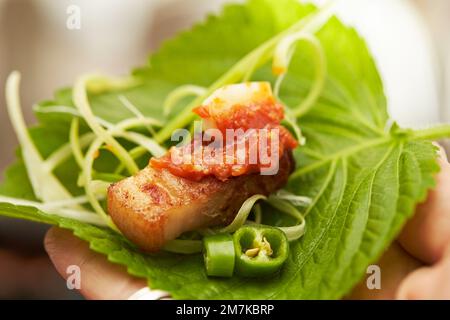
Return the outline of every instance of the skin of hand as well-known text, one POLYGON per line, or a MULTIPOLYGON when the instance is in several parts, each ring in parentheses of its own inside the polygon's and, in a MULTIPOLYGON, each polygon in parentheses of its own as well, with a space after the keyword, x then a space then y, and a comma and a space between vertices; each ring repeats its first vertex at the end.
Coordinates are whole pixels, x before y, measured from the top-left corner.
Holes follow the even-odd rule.
POLYGON ((439 162, 441 170, 437 177, 437 184, 435 189, 430 192, 425 203, 419 205, 413 218, 406 224, 398 238, 384 254, 378 262, 381 272, 381 290, 368 290, 365 279, 359 284, 348 298, 353 299, 402 299, 415 300, 450 299, 450 180, 450 166, 444 150, 440 146, 439 162))
POLYGON ((80 267, 80 292, 85 298, 99 300, 126 299, 146 285, 146 281, 128 275, 124 267, 111 263, 102 255, 90 250, 87 243, 77 238, 69 231, 54 227, 48 231, 44 241, 45 248, 49 255, 56 269, 63 278, 67 279, 70 275, 67 271, 69 266, 74 265, 80 267))
MULTIPOLYGON (((441 166, 441 171, 438 176, 436 188, 430 192, 426 202, 418 206, 415 216, 406 224, 400 236, 383 255, 377 264, 381 271, 381 290, 368 290, 365 278, 346 299, 450 299, 450 165, 443 149, 441 147, 439 162, 441 166)), ((45 240, 45 247, 53 263, 58 271, 64 278, 68 278, 67 267, 71 265, 79 265, 81 273, 81 287, 80 291, 87 299, 125 299, 146 285, 146 281, 129 276, 123 267, 111 263, 103 256, 90 250, 87 243, 73 236, 71 232, 54 227, 47 234, 45 240)))

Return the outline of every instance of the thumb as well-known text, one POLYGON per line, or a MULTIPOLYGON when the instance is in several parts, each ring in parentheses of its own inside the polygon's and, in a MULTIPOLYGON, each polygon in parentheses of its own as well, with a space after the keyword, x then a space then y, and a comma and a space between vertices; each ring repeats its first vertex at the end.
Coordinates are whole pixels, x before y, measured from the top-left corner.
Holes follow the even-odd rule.
POLYGON ((409 275, 402 283, 397 293, 397 299, 420 300, 446 300, 450 299, 450 245, 447 250, 447 254, 436 264, 430 267, 425 268, 421 268, 409 275))
POLYGON ((53 227, 48 232, 44 241, 45 248, 49 256, 55 267, 62 277, 66 279, 72 274, 67 272, 69 266, 76 266, 80 268, 80 282, 81 286, 80 291, 82 295, 89 299, 126 299, 139 290, 146 286, 146 281, 133 277, 127 274, 125 268, 121 266, 112 264, 103 256, 90 250, 87 243, 77 238, 70 232, 59 228, 53 227))

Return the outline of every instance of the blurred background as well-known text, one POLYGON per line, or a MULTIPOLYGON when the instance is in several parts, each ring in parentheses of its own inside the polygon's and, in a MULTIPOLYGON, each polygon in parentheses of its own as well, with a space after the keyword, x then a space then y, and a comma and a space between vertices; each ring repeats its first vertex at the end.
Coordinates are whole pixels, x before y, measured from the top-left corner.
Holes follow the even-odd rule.
MULTIPOLYGON (((206 13, 218 11, 227 0, 0 0, 0 87, 4 86, 7 75, 13 70, 21 70, 23 77, 21 96, 26 118, 30 124, 34 121, 31 110, 33 103, 52 97, 54 89, 70 85, 78 75, 86 72, 99 71, 111 74, 126 74, 132 68, 146 63, 149 53, 157 48, 164 39, 202 19, 206 13), (73 5, 80 9, 81 17, 80 29, 70 30, 66 23, 73 5)), ((405 126, 419 127, 450 120, 450 13, 450 0, 341 0, 336 13, 349 24, 356 26, 366 39, 375 57, 384 81, 392 117, 405 126)), ((42 240, 47 227, 30 223, 0 218, 0 298, 30 298, 77 299, 81 297, 75 292, 68 290, 65 283, 54 270, 43 249, 42 240)), ((6 166, 13 161, 17 144, 5 110, 3 88, 0 92, 0 180, 6 166)))

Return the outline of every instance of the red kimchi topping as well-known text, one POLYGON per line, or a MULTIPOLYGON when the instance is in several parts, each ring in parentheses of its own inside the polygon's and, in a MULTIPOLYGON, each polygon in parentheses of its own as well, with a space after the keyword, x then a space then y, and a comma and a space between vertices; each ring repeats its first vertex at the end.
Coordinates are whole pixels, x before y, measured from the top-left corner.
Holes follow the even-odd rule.
POLYGON ((279 161, 285 151, 295 149, 299 144, 287 129, 279 124, 284 117, 282 105, 276 102, 274 98, 269 97, 249 103, 228 105, 216 97, 211 104, 197 107, 192 111, 202 118, 209 129, 202 134, 194 137, 190 144, 180 147, 172 147, 162 158, 152 158, 150 162, 151 167, 168 170, 174 175, 197 181, 207 176, 213 176, 222 181, 235 177, 248 174, 259 173, 267 175, 276 174, 278 170, 279 161))

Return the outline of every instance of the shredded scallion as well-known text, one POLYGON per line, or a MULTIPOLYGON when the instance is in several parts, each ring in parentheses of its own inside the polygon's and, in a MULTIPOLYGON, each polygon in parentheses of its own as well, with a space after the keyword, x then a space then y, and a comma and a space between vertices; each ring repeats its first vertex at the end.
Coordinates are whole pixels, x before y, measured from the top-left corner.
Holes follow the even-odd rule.
POLYGON ((218 230, 219 233, 232 233, 239 229, 242 225, 243 226, 247 219, 252 209, 252 208, 257 201, 263 199, 265 200, 267 198, 263 195, 254 195, 246 200, 242 205, 236 216, 232 222, 227 226, 218 230))
POLYGON ((203 245, 201 240, 191 240, 175 239, 177 240, 173 240, 166 243, 163 249, 168 252, 182 254, 193 254, 202 252, 202 247, 203 245))
POLYGON ((169 94, 164 102, 163 107, 163 112, 165 117, 169 116, 173 108, 183 99, 189 96, 201 96, 206 93, 206 89, 202 87, 193 85, 184 85, 179 87, 174 90, 169 94))

